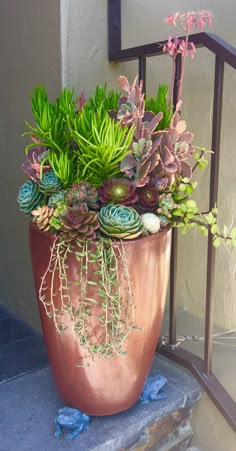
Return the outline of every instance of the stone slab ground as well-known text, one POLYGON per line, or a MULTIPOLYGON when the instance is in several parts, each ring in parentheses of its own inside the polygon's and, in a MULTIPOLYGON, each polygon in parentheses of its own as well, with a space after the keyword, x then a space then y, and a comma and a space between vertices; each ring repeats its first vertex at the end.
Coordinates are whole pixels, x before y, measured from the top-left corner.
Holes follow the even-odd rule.
POLYGON ((139 402, 134 406, 123 413, 106 417, 93 417, 89 429, 71 442, 54 437, 54 420, 57 409, 63 406, 54 385, 49 367, 22 376, 0 385, 0 426, 1 434, 0 451, 37 451, 41 450, 50 451, 66 450, 101 451, 141 450, 182 451, 187 449, 190 444, 192 436, 192 430, 190 424, 191 409, 200 397, 201 391, 196 381, 187 373, 162 357, 158 356, 153 360, 152 375, 159 374, 165 376, 168 380, 164 390, 167 398, 144 405, 139 402))

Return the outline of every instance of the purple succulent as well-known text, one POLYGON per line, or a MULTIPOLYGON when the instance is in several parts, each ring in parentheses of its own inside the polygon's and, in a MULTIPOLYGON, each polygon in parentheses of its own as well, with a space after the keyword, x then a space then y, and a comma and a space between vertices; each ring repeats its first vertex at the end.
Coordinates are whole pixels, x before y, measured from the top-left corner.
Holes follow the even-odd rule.
POLYGON ((145 108, 144 93, 142 93, 142 87, 143 83, 141 80, 138 86, 137 83, 137 75, 131 86, 128 80, 125 76, 121 76, 117 79, 120 86, 127 94, 126 96, 121 96, 119 100, 119 111, 113 110, 109 112, 110 116, 120 121, 121 125, 126 126, 131 126, 135 125, 136 128, 134 136, 137 141, 144 137, 144 130, 149 131, 149 139, 151 139, 151 135, 156 128, 158 124, 162 118, 163 114, 161 112, 157 115, 150 111, 145 112, 145 108))
POLYGON ((65 213, 59 216, 61 223, 61 229, 66 235, 66 239, 69 240, 77 239, 80 240, 92 240, 96 238, 96 230, 99 226, 97 213, 90 211, 85 203, 82 203, 73 207, 68 207, 65 213))
MULTIPOLYGON (((41 162, 47 155, 47 150, 45 147, 37 146, 36 147, 30 148, 27 154, 25 162, 22 164, 22 168, 25 173, 33 180, 37 183, 40 179, 40 174, 41 162)), ((42 168, 42 173, 48 172, 51 168, 48 164, 44 164, 42 168)))
POLYGON ((146 185, 150 180, 150 175, 155 168, 158 164, 160 157, 158 153, 158 147, 161 141, 161 136, 153 140, 149 139, 149 133, 144 130, 144 136, 136 142, 133 143, 133 150, 132 154, 124 158, 121 163, 121 171, 125 173, 126 176, 130 178, 134 178, 134 182, 137 187, 141 187, 146 185))
POLYGON ((158 200, 159 194, 158 190, 155 186, 155 185, 150 183, 139 190, 139 199, 138 203, 142 210, 149 211, 153 211, 157 205, 158 204, 158 200))
POLYGON ((167 176, 171 185, 176 175, 180 175, 183 177, 188 177, 190 180, 192 176, 192 170, 191 165, 187 162, 192 156, 195 150, 192 143, 194 136, 192 133, 186 131, 186 122, 180 119, 180 111, 181 101, 177 106, 176 111, 173 116, 169 129, 156 133, 161 136, 160 151, 160 158, 157 169, 157 174, 167 176))
POLYGON ((112 178, 105 181, 103 185, 99 189, 99 196, 102 203, 108 204, 109 202, 124 205, 130 205, 134 203, 138 200, 138 195, 136 192, 136 188, 133 182, 125 179, 116 178, 112 178))

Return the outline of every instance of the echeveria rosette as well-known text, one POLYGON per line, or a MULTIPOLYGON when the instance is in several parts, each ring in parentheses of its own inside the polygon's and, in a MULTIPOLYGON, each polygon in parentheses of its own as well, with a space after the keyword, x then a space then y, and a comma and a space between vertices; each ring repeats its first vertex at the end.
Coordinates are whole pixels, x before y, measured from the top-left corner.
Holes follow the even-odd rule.
POLYGON ((56 208, 58 203, 59 203, 63 202, 65 198, 66 192, 65 190, 61 190, 57 192, 56 193, 49 197, 48 202, 48 206, 52 208, 56 208))
POLYGON ((51 171, 44 173, 41 179, 38 183, 38 189, 43 193, 48 196, 51 196, 58 191, 62 190, 63 185, 62 181, 58 178, 54 171, 51 171))
POLYGON ((40 206, 42 206, 46 204, 46 199, 44 195, 40 192, 39 192, 37 183, 32 180, 29 180, 23 184, 19 191, 19 193, 17 199, 18 204, 19 202, 19 207, 21 211, 22 211, 28 215, 30 215, 32 210, 36 209, 40 206))
POLYGON ((138 201, 138 196, 135 185, 130 181, 125 179, 119 178, 112 178, 105 181, 103 185, 99 189, 99 197, 101 202, 105 204, 111 203, 123 205, 127 205, 128 206, 133 204, 138 201))
POLYGON ((78 204, 82 202, 86 203, 90 208, 97 209, 99 208, 98 201, 98 192, 97 188, 92 186, 89 182, 83 181, 82 180, 79 184, 75 183, 69 188, 67 190, 65 198, 66 203, 71 206, 78 204))
POLYGON ((146 213, 142 215, 141 214, 141 218, 143 223, 144 228, 148 233, 153 234, 157 233, 160 229, 161 223, 160 218, 156 215, 152 213, 146 213))
POLYGON ((78 239, 79 240, 92 240, 96 238, 96 231, 99 227, 98 216, 96 212, 90 211, 85 203, 82 203, 77 206, 72 207, 68 207, 64 214, 59 216, 59 219, 62 225, 61 229, 64 233, 65 239, 68 240, 78 239))
POLYGON ((99 215, 100 231, 105 234, 112 237, 119 239, 133 239, 137 237, 143 233, 143 225, 142 220, 140 216, 134 208, 128 207, 121 205, 107 205, 101 209, 99 215))
POLYGON ((139 198, 138 203, 141 209, 145 211, 153 211, 157 205, 158 203, 159 192, 155 185, 149 184, 139 189, 139 198))

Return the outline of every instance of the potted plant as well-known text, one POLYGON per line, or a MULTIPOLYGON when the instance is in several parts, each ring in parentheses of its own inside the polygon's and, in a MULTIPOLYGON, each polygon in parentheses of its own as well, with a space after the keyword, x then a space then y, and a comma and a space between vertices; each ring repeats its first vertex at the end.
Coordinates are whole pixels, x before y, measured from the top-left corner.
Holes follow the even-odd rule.
MULTIPOLYGON (((206 166, 205 149, 198 149, 193 143, 194 135, 186 130, 186 123, 180 118, 181 96, 186 57, 196 51, 188 39, 191 26, 202 28, 206 21, 211 22, 211 14, 204 12, 168 15, 167 22, 180 23, 187 33, 184 40, 169 38, 163 50, 173 57, 173 78, 175 71, 175 60, 178 53, 182 54, 183 62, 176 109, 173 111, 173 81, 168 101, 168 86, 160 86, 156 99, 143 96, 141 82, 137 85, 137 77, 131 85, 123 75, 118 80, 125 96, 113 91, 107 92, 105 86, 98 86, 90 99, 86 102, 83 90, 78 99, 74 99, 72 90, 65 88, 54 104, 49 102, 45 87, 36 87, 31 99, 35 124, 27 124, 32 141, 26 148, 26 159, 22 167, 30 179, 20 188, 18 199, 20 209, 30 217, 30 243, 35 283, 46 346, 56 383, 63 400, 69 405, 92 415, 112 414, 126 409, 136 402, 141 392, 152 362, 161 327, 168 279, 172 227, 182 227, 183 233, 196 226, 205 233, 213 233, 213 244, 217 247, 224 236, 217 228, 217 208, 202 217, 191 196, 196 186, 193 177, 194 170, 206 166)), ((232 229, 227 241, 236 245, 236 230, 232 229)))

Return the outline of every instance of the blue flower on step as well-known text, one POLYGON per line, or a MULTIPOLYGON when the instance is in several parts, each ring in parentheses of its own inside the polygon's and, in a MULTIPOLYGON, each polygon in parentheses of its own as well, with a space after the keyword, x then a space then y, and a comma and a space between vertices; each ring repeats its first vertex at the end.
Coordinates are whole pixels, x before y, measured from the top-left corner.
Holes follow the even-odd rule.
POLYGON ((79 410, 68 407, 63 407, 57 411, 57 416, 54 421, 56 426, 55 427, 55 436, 60 437, 64 436, 65 440, 72 440, 82 433, 82 432, 86 431, 88 427, 90 422, 90 418, 88 415, 84 414, 79 410))
POLYGON ((139 399, 140 400, 142 404, 146 404, 150 402, 152 400, 160 400, 165 398, 166 396, 162 391, 163 386, 166 384, 167 380, 166 378, 160 375, 156 376, 150 377, 149 376, 145 383, 143 391, 139 399))

